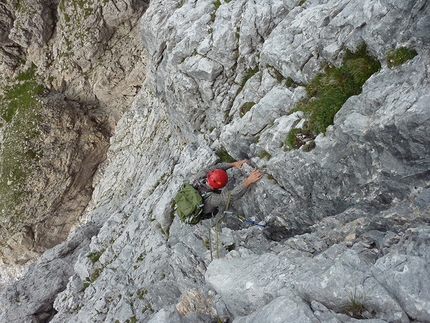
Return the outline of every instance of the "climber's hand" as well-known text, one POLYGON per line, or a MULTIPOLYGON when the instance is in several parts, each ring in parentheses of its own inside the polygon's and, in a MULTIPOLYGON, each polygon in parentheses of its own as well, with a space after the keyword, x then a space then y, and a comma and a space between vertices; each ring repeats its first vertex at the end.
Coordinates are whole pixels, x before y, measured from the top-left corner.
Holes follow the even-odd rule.
POLYGON ((260 171, 256 168, 255 168, 246 179, 243 184, 244 184, 245 187, 249 187, 251 184, 256 182, 262 178, 264 174, 264 173, 260 171))

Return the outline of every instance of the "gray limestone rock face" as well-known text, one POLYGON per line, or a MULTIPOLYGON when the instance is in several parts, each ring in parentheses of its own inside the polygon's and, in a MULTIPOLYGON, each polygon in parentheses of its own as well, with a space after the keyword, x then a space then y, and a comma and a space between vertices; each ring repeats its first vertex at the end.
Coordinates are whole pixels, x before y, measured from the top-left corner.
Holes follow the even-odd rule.
POLYGON ((11 28, 12 30, 13 22, 13 18, 9 9, 7 6, 2 6, 0 9, 0 17, 1 17, 0 21, 1 35, 0 42, 2 45, 7 43, 10 42, 9 35, 11 28))
POLYGON ((47 1, 25 1, 16 6, 21 6, 13 13, 15 14, 13 26, 9 31, 9 39, 13 42, 24 48, 29 50, 29 52, 35 51, 46 44, 51 37, 54 31, 55 14, 53 8, 49 5, 47 1), (33 18, 29 21, 29 16, 33 18))
MULTIPOLYGON (((97 173, 92 199, 86 210, 86 220, 91 229, 80 244, 77 234, 44 254, 21 279, 7 287, 0 295, 0 318, 8 322, 29 322, 35 318, 45 322, 228 322, 241 323, 264 322, 394 322, 399 323, 430 322, 429 267, 430 154, 429 145, 429 78, 430 59, 427 32, 429 2, 352 0, 258 1, 151 1, 147 10, 139 13, 142 43, 147 53, 136 74, 146 65, 145 78, 129 109, 118 120, 104 166, 97 173), (304 124, 308 117, 305 112, 292 110, 307 95, 306 86, 326 65, 339 66, 347 48, 353 50, 363 42, 382 67, 365 82, 360 93, 349 98, 335 115, 333 124, 315 138, 315 148, 309 151, 288 149, 284 144, 289 131, 304 124), (250 187, 242 198, 228 205, 230 214, 220 213, 193 226, 182 223, 175 214, 172 200, 183 183, 191 181, 202 168, 217 162, 220 150, 237 159, 248 158, 251 165, 229 170, 229 189, 241 184, 255 166, 264 171, 266 176, 250 187), (400 47, 414 48, 418 54, 397 67, 387 67, 386 52, 400 47), (40 284, 42 274, 51 278, 40 284), (30 293, 22 286, 35 286, 30 293)), ((88 42, 82 43, 90 55, 79 55, 70 73, 63 75, 67 94, 81 88, 66 85, 81 82, 74 74, 80 69, 90 71, 95 57, 103 57, 101 49, 108 43, 102 41, 93 46, 88 42)), ((113 35, 111 28, 125 17, 113 14, 114 7, 124 5, 113 1, 97 8, 95 16, 86 23, 96 27, 94 33, 113 35)))
MULTIPOLYGON (((19 281, 12 285, 6 287, 2 292, 2 297, 0 317, 1 321, 8 322, 46 322, 50 321, 56 312, 52 305, 59 292, 64 290, 70 278, 73 274, 73 265, 80 253, 84 253, 88 251, 88 245, 92 236, 97 233, 98 228, 91 224, 87 224, 72 234, 68 241, 51 249, 46 252, 34 263, 29 266, 24 273, 19 281)), ((74 288, 73 291, 80 291, 80 288, 74 288)))

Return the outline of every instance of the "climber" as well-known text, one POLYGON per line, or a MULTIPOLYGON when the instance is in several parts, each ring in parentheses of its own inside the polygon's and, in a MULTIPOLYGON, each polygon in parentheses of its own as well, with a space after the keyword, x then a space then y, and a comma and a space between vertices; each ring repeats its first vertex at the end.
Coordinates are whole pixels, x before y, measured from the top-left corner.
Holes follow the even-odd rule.
POLYGON ((236 200, 243 196, 252 183, 256 182, 261 179, 264 173, 255 168, 243 182, 230 191, 226 190, 222 191, 220 189, 227 185, 228 177, 226 170, 232 167, 236 167, 241 172, 243 164, 250 164, 248 160, 244 159, 230 163, 225 162, 217 164, 213 166, 203 170, 197 174, 197 180, 194 180, 193 186, 203 195, 208 194, 205 192, 210 192, 209 196, 204 199, 204 204, 202 213, 204 218, 210 217, 217 213, 219 207, 226 206, 229 200, 232 201, 236 200))

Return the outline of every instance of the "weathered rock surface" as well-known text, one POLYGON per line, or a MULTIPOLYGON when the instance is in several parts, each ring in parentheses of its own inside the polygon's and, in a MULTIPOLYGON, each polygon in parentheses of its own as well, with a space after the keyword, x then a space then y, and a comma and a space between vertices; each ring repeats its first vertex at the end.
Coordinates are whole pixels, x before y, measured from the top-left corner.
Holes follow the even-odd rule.
MULTIPOLYGON (((106 150, 117 121, 130 105, 145 78, 145 66, 144 51, 140 37, 139 19, 147 6, 147 1, 134 0, 126 1, 96 1, 73 3, 47 0, 23 1, 8 0, 0 3, 0 71, 5 77, 0 80, 0 98, 6 89, 11 86, 16 75, 32 64, 36 66, 38 82, 50 93, 40 98, 42 105, 42 121, 39 126, 43 143, 43 157, 34 167, 36 171, 23 189, 31 194, 22 204, 17 206, 17 210, 25 210, 22 222, 10 229, 7 222, 16 222, 11 220, 2 220, 1 235, 1 282, 20 271, 22 265, 35 260, 44 251, 65 240, 72 227, 77 224, 89 202, 93 189, 92 178, 97 167, 106 157, 106 150)), ((11 218, 18 217, 12 214, 11 218)))
MULTIPOLYGON (((430 10, 428 1, 351 1, 347 0, 254 2, 244 1, 165 1, 152 1, 141 20, 143 42, 148 52, 146 80, 130 108, 118 122, 104 169, 98 174, 86 226, 77 228, 67 241, 48 251, 15 283, 7 287, 1 295, 1 320, 9 322, 132 322, 225 322, 242 323, 265 322, 430 322, 429 266, 430 232, 429 78, 430 60, 427 27, 430 21, 430 10), (301 150, 285 151, 281 146, 289 130, 304 119, 303 113, 288 113, 305 94, 303 86, 287 87, 278 80, 290 78, 297 84, 307 84, 321 69, 321 64, 339 64, 346 48, 354 48, 364 41, 383 66, 364 84, 362 93, 349 99, 335 117, 334 125, 316 139, 316 148, 307 153, 301 150), (205 220, 197 226, 183 225, 173 214, 171 202, 178 188, 201 168, 216 161, 214 151, 222 148, 235 158, 250 158, 252 163, 268 174, 230 208, 256 221, 265 220, 269 224, 264 228, 243 223, 231 216, 205 220), (385 63, 386 51, 401 46, 415 48, 418 56, 390 70, 385 63), (54 270, 60 260, 65 262, 60 275, 54 270), (241 109, 246 102, 256 103, 248 111, 241 109), (35 283, 50 276, 45 285, 35 283), (30 294, 22 286, 33 286, 30 294)), ((229 170, 232 185, 239 184, 253 167, 245 167, 243 171, 229 170)))
POLYGON ((2 210, 1 230, 2 244, 0 248, 1 262, 5 266, 4 276, 7 267, 21 266, 35 259, 46 250, 55 246, 66 239, 71 229, 76 225, 89 202, 92 191, 92 178, 100 162, 105 159, 109 134, 106 130, 99 127, 102 123, 98 123, 82 111, 79 104, 66 100, 62 94, 48 94, 40 99, 42 124, 36 129, 41 132, 36 144, 41 150, 42 157, 38 160, 34 175, 20 189, 26 193, 22 205, 16 206, 17 211, 27 215, 23 220, 23 224, 10 223, 12 218, 7 218, 9 210, 2 210), (18 232, 10 236, 10 232, 18 232))

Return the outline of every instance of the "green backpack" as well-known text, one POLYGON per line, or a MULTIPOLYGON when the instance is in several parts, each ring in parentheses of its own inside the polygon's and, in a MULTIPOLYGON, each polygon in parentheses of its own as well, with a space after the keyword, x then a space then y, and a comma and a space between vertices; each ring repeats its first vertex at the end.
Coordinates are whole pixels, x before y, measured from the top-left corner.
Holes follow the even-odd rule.
POLYGON ((174 201, 176 213, 177 213, 182 222, 189 224, 196 224, 200 221, 200 217, 202 212, 203 205, 203 199, 198 190, 194 188, 191 184, 185 183, 175 196, 174 201))

